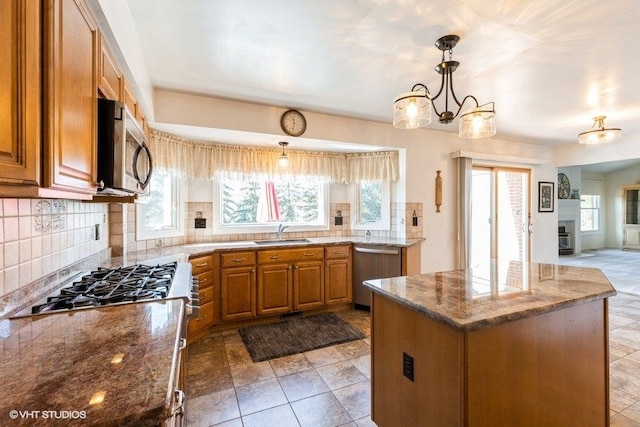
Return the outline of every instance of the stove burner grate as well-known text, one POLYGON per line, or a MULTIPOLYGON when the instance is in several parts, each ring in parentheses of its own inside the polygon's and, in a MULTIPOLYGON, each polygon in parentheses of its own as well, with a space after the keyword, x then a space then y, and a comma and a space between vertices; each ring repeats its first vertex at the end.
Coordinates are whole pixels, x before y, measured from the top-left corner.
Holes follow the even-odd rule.
POLYGON ((84 276, 78 281, 68 287, 61 289, 59 295, 48 298, 46 303, 31 307, 32 314, 83 307, 104 305, 127 302, 133 302, 142 300, 166 298, 168 294, 177 266, 177 262, 173 263, 151 266, 141 264, 113 269, 99 268, 84 276))

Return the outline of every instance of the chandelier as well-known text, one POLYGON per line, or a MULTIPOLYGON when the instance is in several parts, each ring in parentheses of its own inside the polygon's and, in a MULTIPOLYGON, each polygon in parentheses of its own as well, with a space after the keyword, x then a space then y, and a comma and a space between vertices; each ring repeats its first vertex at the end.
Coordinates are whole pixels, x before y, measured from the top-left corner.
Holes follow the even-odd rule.
POLYGON ((289 164, 289 159, 286 153, 285 152, 285 147, 289 146, 288 145, 288 142, 278 142, 278 143, 282 148, 282 153, 279 157, 278 159, 278 163, 281 168, 287 168, 289 164))
POLYGON ((593 145, 611 142, 620 138, 621 136, 621 128, 606 128, 604 124, 604 120, 607 116, 597 116, 593 118, 594 124, 590 130, 578 134, 578 141, 580 144, 593 145))
POLYGON ((431 122, 431 113, 432 107, 438 117, 438 121, 443 124, 451 123, 460 114, 459 127, 459 136, 463 138, 472 139, 490 137, 496 134, 494 102, 480 105, 474 96, 468 95, 459 101, 454 91, 452 74, 461 63, 452 59, 452 50, 460 39, 458 35, 447 35, 436 40, 435 45, 442 53, 442 61, 435 66, 435 71, 442 76, 440 90, 433 96, 425 84, 418 83, 413 86, 410 92, 399 95, 394 101, 393 127, 404 129, 413 129, 428 126, 431 122), (444 93, 444 111, 439 112, 434 102, 444 93), (474 107, 460 115, 463 105, 469 99, 476 103, 474 107), (449 96, 451 96, 453 109, 457 108, 455 113, 449 110, 449 96), (445 51, 449 51, 449 60, 445 60, 445 51))

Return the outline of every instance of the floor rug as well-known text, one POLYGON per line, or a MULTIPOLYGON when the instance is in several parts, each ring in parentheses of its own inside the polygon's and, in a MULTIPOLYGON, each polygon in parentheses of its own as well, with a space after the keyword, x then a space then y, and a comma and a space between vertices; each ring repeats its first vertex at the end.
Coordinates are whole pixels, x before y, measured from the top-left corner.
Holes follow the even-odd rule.
POLYGON ((365 335, 333 313, 288 319, 276 323, 246 327, 239 330, 240 335, 254 362, 258 362, 321 348, 342 343, 365 338, 365 335))

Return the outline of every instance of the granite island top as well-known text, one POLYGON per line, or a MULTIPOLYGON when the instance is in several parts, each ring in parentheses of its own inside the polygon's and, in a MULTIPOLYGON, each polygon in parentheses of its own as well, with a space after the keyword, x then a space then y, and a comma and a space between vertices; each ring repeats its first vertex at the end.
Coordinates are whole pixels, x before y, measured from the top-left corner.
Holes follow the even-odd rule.
POLYGON ((509 273, 503 274, 502 280, 486 280, 474 276, 471 270, 457 270, 386 279, 368 280, 363 283, 374 292, 417 312, 462 330, 474 330, 520 319, 616 295, 616 291, 602 272, 598 269, 548 264, 526 263, 511 263, 509 273))
POLYGON ((2 347, 2 362, 0 366, 0 426, 43 425, 69 425, 134 426, 159 425, 170 416, 172 394, 169 385, 173 383, 178 361, 180 334, 184 313, 184 302, 179 299, 167 299, 159 301, 134 303, 9 319, 0 322, 0 343, 2 347))

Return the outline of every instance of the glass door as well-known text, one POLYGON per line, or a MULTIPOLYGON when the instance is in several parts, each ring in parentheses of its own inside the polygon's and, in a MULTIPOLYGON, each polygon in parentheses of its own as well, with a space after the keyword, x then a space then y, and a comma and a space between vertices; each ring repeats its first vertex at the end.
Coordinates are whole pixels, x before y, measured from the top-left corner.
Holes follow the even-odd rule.
POLYGON ((472 172, 471 211, 471 247, 470 262, 474 277, 493 282, 507 283, 510 276, 516 275, 521 279, 526 272, 522 270, 530 258, 529 244, 530 206, 529 182, 530 170, 495 167, 474 167, 472 172))

